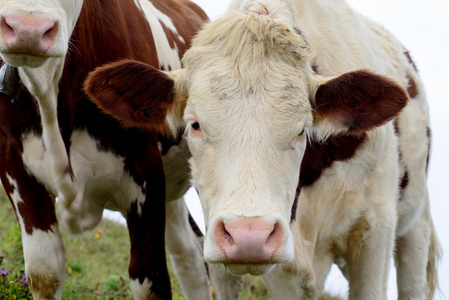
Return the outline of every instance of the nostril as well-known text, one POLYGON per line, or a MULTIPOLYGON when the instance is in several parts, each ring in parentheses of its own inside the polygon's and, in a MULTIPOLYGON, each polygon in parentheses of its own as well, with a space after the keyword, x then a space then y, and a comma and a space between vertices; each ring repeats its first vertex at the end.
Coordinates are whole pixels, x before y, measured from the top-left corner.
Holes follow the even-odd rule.
POLYGON ((234 239, 233 239, 231 234, 226 230, 226 227, 224 223, 222 221, 223 231, 223 238, 228 242, 229 246, 234 246, 235 244, 235 243, 234 239))
POLYGON ((53 21, 50 21, 48 25, 46 26, 50 27, 44 32, 42 39, 45 40, 53 40, 55 37, 57 33, 58 29, 57 23, 53 21))
POLYGON ((222 220, 221 222, 217 223, 214 232, 215 237, 218 243, 222 247, 229 249, 228 247, 232 247, 235 245, 235 241, 231 234, 226 228, 226 226, 222 220))
POLYGON ((0 22, 0 26, 2 34, 5 37, 15 37, 16 34, 14 28, 12 24, 8 23, 8 22, 5 17, 2 17, 0 22))
POLYGON ((268 237, 266 241, 266 245, 269 247, 276 247, 282 243, 283 235, 282 228, 280 224, 279 223, 275 223, 275 224, 272 231, 268 237))

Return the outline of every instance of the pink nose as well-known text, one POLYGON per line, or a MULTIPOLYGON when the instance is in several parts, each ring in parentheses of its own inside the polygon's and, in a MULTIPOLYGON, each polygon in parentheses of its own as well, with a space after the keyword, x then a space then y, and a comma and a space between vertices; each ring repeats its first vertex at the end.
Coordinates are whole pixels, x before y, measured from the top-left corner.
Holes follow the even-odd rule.
POLYGON ((252 264, 275 263, 274 258, 282 244, 284 233, 279 223, 269 223, 258 218, 248 218, 242 217, 234 221, 226 222, 219 222, 214 231, 215 238, 225 258, 224 262, 231 263, 247 263, 252 264))
POLYGON ((3 16, 0 22, 0 29, 4 43, 5 43, 9 52, 14 52, 24 54, 30 54, 41 55, 46 53, 53 44, 58 31, 58 27, 56 22, 46 17, 40 16, 34 16, 19 14, 12 14, 14 15, 3 16))

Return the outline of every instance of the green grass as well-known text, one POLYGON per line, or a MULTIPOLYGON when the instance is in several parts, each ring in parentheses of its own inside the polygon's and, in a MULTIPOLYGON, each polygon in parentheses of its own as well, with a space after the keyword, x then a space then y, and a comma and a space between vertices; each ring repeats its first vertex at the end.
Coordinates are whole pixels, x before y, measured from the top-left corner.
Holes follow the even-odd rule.
MULTIPOLYGON (((79 236, 62 235, 66 251, 67 264, 66 269, 66 279, 62 299, 88 299, 86 300, 132 299, 127 272, 129 259, 129 239, 126 227, 104 219, 95 231, 79 236)), ((0 261, 0 266, 12 273, 4 277, 0 275, 0 299, 32 299, 28 286, 23 284, 24 261, 19 226, 11 205, 0 184, 0 257, 3 256, 3 262, 0 261)), ((270 300, 271 296, 260 278, 247 275, 244 279, 244 285, 240 299, 245 300, 270 300)), ((179 300, 184 299, 178 282, 169 263, 169 269, 172 286, 173 300, 179 300)), ((322 295, 319 300, 335 300, 340 299, 322 295)))
MULTIPOLYGON (((128 275, 129 252, 130 246, 128 233, 126 227, 107 220, 102 220, 98 227, 92 232, 77 236, 62 235, 66 251, 66 279, 62 299, 133 299, 130 289, 128 275)), ((3 190, 0 185, 0 256, 4 257, 0 265, 12 274, 5 276, 0 276, 0 299, 27 299, 32 299, 28 286, 23 285, 22 277, 24 270, 24 263, 20 231, 13 209, 3 190)), ((173 299, 178 300, 184 299, 180 286, 169 262, 169 269, 172 287, 173 299)))

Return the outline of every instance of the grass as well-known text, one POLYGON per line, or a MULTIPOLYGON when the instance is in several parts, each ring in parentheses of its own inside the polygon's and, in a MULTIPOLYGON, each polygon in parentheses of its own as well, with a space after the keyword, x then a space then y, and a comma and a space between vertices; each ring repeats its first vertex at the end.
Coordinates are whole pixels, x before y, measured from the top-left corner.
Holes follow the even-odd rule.
MULTIPOLYGON (((78 236, 63 235, 63 239, 66 250, 66 279, 64 286, 62 298, 67 299, 133 299, 130 289, 128 276, 129 250, 130 246, 128 234, 126 227, 107 220, 103 220, 94 231, 78 236)), ((0 185, 0 256, 4 257, 0 265, 4 270, 8 270, 9 274, 3 276, 0 270, 0 299, 32 299, 28 286, 23 284, 24 263, 20 231, 13 209, 2 188, 0 185)), ((241 299, 271 299, 261 279, 251 280, 245 278, 245 285, 241 299)), ((169 262, 169 269, 172 287, 173 300, 184 300, 180 286, 169 262)))
MULTIPOLYGON (((79 236, 72 236, 64 235, 63 239, 66 250, 66 279, 63 291, 63 299, 107 300, 112 299, 132 299, 127 272, 129 259, 129 239, 127 229, 123 226, 107 220, 103 220, 95 231, 79 236)), ((0 185, 0 268, 0 299, 32 299, 28 286, 23 278, 24 270, 24 263, 20 231, 18 223, 11 205, 0 185)), ((261 278, 247 275, 244 279, 244 285, 240 299, 245 300, 269 300, 271 297, 261 278)), ((169 263, 169 269, 172 286, 173 300, 184 300, 180 286, 169 263)), ((324 295, 319 300, 334 300, 339 299, 324 295)))

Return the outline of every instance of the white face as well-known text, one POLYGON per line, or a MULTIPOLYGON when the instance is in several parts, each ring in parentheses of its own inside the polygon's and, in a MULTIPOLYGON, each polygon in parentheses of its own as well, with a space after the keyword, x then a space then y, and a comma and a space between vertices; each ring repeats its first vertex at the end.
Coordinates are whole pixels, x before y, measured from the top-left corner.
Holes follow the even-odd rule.
POLYGON ((67 52, 70 37, 80 13, 84 0, 3 0, 0 3, 0 56, 2 60, 11 65, 18 67, 25 66, 34 68, 42 66, 50 57, 64 57, 67 52))
POLYGON ((269 270, 274 263, 289 262, 293 257, 293 238, 289 228, 289 224, 298 181, 300 164, 305 150, 307 129, 312 123, 311 105, 309 99, 309 86, 304 71, 280 61, 274 70, 270 65, 259 66, 251 76, 251 70, 241 74, 221 56, 214 57, 208 56, 207 61, 197 61, 195 72, 189 74, 188 100, 184 115, 187 126, 187 137, 192 156, 191 163, 193 183, 199 193, 208 229, 204 245, 205 259, 210 262, 226 263, 229 271, 239 274, 245 273, 262 274, 269 270), (252 241, 245 244, 245 240, 252 241))

